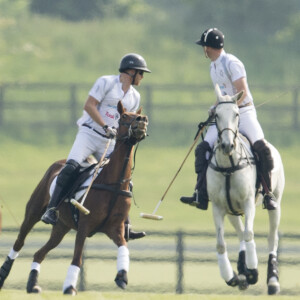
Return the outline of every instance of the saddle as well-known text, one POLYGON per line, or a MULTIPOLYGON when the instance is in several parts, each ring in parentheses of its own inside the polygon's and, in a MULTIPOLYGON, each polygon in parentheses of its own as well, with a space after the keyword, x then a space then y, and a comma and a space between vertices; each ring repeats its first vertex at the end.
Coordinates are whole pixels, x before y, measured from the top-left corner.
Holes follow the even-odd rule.
MULTIPOLYGON (((85 193, 92 180, 95 170, 96 164, 97 166, 96 160, 90 160, 90 159, 85 162, 81 164, 81 167, 75 179, 72 184, 66 187, 66 191, 63 197, 62 196, 62 201, 69 202, 70 207, 74 223, 77 226, 79 219, 79 210, 69 201, 72 199, 79 200, 85 193)), ((51 184, 50 189, 50 197, 54 190, 56 182, 56 176, 51 184)), ((109 161, 109 159, 105 159, 102 164, 98 171, 99 175, 103 168, 109 161)))

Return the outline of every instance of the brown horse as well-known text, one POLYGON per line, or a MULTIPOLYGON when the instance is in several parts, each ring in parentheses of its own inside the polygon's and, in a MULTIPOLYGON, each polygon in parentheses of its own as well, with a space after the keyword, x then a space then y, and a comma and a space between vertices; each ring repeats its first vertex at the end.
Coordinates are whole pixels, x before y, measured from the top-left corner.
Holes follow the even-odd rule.
MULTIPOLYGON (((111 155, 109 163, 103 167, 102 171, 96 178, 85 200, 84 206, 91 212, 87 215, 80 213, 78 223, 74 222, 69 202, 63 202, 59 207, 59 218, 57 223, 53 228, 48 242, 38 251, 34 255, 31 271, 27 283, 27 293, 38 293, 42 290, 38 285, 38 278, 40 265, 49 251, 58 246, 66 234, 72 229, 77 230, 73 259, 69 268, 63 288, 64 294, 76 295, 76 285, 82 261, 82 255, 85 239, 97 232, 104 232, 118 247, 117 266, 118 272, 114 282, 122 289, 126 288, 127 282, 127 273, 129 266, 129 254, 124 236, 124 222, 128 216, 131 204, 131 193, 129 189, 131 174, 134 145, 144 139, 146 135, 148 122, 147 116, 141 115, 141 108, 135 113, 127 112, 120 101, 117 108, 120 114, 119 126, 115 148, 111 155)), ((65 159, 51 165, 34 191, 26 207, 25 218, 21 226, 19 234, 14 246, 0 270, 0 289, 7 277, 14 261, 24 244, 24 240, 32 228, 40 219, 46 208, 49 201, 49 190, 51 183, 65 164, 65 159)))

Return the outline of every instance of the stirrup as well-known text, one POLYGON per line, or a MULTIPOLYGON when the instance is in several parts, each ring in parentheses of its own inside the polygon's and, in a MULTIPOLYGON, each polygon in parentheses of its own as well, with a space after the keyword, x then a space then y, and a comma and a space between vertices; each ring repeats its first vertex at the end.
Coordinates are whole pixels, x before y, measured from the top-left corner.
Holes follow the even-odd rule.
POLYGON ((276 198, 273 193, 269 192, 265 194, 263 200, 263 209, 272 210, 276 210, 278 205, 277 206, 276 198))
POLYGON ((127 242, 130 240, 138 239, 142 238, 146 236, 146 233, 144 232, 136 232, 131 230, 131 224, 125 224, 125 232, 124 237, 127 242))
POLYGON ((41 217, 41 221, 42 221, 46 224, 56 225, 58 218, 58 213, 54 207, 47 209, 43 216, 41 217))
POLYGON ((180 201, 185 204, 190 204, 188 205, 196 206, 198 202, 198 192, 196 189, 193 195, 194 196, 189 197, 183 196, 180 198, 180 201))

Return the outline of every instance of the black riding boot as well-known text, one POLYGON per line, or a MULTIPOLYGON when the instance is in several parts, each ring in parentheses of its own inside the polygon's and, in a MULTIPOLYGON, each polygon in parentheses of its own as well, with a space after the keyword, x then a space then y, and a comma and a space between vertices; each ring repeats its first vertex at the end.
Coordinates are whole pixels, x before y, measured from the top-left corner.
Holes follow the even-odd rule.
POLYGON ((138 239, 142 238, 146 236, 146 233, 144 232, 136 232, 131 230, 131 226, 129 216, 125 222, 124 221, 125 227, 125 232, 124 236, 126 241, 128 242, 130 240, 138 239))
MULTIPOLYGON (((136 232, 131 230, 131 226, 129 217, 129 215, 124 223, 125 225, 125 232, 124 236, 126 241, 137 239, 142 238, 146 236, 146 233, 144 232, 136 232)), ((133 183, 134 182, 130 181, 129 186, 130 191, 132 192, 133 188, 133 183)))
POLYGON ((67 161, 65 166, 58 175, 55 188, 49 203, 46 211, 42 217, 41 218, 41 219, 44 223, 49 224, 55 225, 57 221, 58 217, 58 212, 56 209, 57 207, 60 203, 63 198, 66 194, 70 184, 77 174, 80 167, 80 165, 74 160, 71 160, 67 161))
POLYGON ((271 179, 271 171, 274 167, 274 163, 273 159, 271 155, 271 152, 265 140, 258 140, 253 144, 253 148, 258 157, 257 167, 260 174, 262 184, 264 192, 263 207, 269 210, 275 210, 277 207, 277 201, 275 197, 272 192, 271 179))
POLYGON ((195 164, 195 170, 197 174, 197 182, 194 193, 192 197, 186 197, 184 196, 180 198, 181 202, 195 206, 200 209, 207 210, 208 206, 208 200, 209 202, 207 191, 206 177, 206 173, 208 166, 208 162, 206 156, 207 151, 212 151, 207 141, 202 141, 197 147, 195 151, 195 157, 196 155, 195 164))

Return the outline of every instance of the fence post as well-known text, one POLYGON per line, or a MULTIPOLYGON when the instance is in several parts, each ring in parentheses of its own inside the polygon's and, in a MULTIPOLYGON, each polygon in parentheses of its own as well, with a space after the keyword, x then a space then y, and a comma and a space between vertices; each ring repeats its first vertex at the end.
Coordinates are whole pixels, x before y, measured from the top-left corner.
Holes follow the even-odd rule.
POLYGON ((4 85, 0 85, 0 126, 4 125, 3 124, 4 112, 4 85))
POLYGON ((72 84, 70 87, 70 124, 71 126, 75 124, 73 123, 76 123, 77 117, 77 88, 75 84, 72 84))
POLYGON ((183 237, 184 233, 182 231, 178 231, 176 234, 177 238, 177 244, 176 248, 177 256, 177 277, 176 294, 182 294, 183 292, 183 276, 184 256, 184 250, 183 237))
POLYGON ((299 128, 299 107, 298 96, 299 92, 298 88, 294 90, 293 105, 293 115, 292 122, 293 120, 292 128, 296 130, 299 128))
POLYGON ((151 120, 152 114, 152 87, 150 85, 146 85, 148 86, 145 86, 145 108, 147 115, 149 119, 150 120, 151 120))

